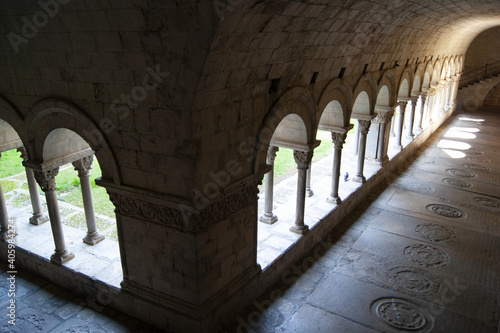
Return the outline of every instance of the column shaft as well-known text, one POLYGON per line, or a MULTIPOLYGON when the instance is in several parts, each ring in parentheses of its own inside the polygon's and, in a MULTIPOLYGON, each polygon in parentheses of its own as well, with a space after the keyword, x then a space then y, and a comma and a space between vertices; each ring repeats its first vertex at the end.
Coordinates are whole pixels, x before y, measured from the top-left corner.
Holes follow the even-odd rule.
POLYGON ((294 150, 294 157, 297 164, 298 174, 297 190, 296 207, 296 212, 295 225, 290 228, 290 231, 301 234, 305 234, 309 230, 308 226, 304 224, 305 206, 306 190, 306 186, 307 170, 310 164, 312 157, 312 151, 307 152, 294 150))
POLYGON ((399 115, 398 120, 398 124, 396 138, 396 143, 395 148, 399 150, 402 150, 402 136, 404 124, 404 116, 406 111, 407 103, 408 102, 401 102, 400 105, 399 115))
POLYGON ((408 123, 407 136, 409 139, 413 139, 414 137, 413 126, 414 128, 416 109, 418 101, 418 98, 414 98, 411 100, 411 104, 410 113, 408 117, 408 123))
POLYGON ((96 223, 95 216, 92 193, 90 181, 90 173, 91 167, 93 160, 93 156, 89 156, 81 159, 72 163, 76 171, 78 171, 78 175, 80 179, 82 197, 86 219, 87 229, 87 235, 83 238, 83 242, 90 245, 94 245, 103 240, 105 236, 100 234, 97 229, 96 223))
POLYGON ((278 220, 277 216, 273 214, 273 200, 274 178, 274 161, 276 154, 279 149, 278 147, 271 146, 268 151, 267 162, 268 165, 271 165, 272 169, 265 175, 265 210, 264 215, 259 218, 259 221, 269 224, 273 224, 278 220))
POLYGON ((363 174, 364 168, 364 164, 366 148, 366 141, 367 135, 371 122, 370 120, 363 120, 359 121, 360 131, 359 150, 358 157, 357 172, 356 177, 353 178, 353 181, 363 183, 367 180, 366 179, 363 174))
POLYGON ((329 198, 327 198, 327 202, 333 203, 337 205, 341 203, 341 199, 339 196, 339 190, 340 172, 341 164, 342 148, 346 138, 346 133, 340 133, 332 132, 332 140, 334 147, 333 161, 332 178, 332 182, 331 193, 329 198))
POLYGON ((308 168, 307 172, 306 185, 306 193, 307 197, 311 197, 315 194, 314 193, 311 189, 311 169, 312 163, 311 163, 308 168))
POLYGON ((0 182, 0 223, 1 227, 0 232, 0 239, 1 241, 5 241, 7 237, 9 227, 8 216, 6 207, 5 202, 3 191, 0 182))

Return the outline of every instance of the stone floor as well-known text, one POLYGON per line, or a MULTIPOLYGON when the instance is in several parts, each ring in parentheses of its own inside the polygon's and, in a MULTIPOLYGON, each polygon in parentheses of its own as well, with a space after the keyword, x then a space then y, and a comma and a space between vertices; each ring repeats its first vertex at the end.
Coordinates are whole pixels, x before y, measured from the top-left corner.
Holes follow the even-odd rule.
MULTIPOLYGON (((469 115, 458 114, 430 140, 411 164, 386 188, 372 194, 368 200, 336 228, 327 241, 283 275, 283 279, 223 330, 227 332, 483 332, 499 333, 500 313, 500 154, 500 116, 486 112, 476 112, 469 115)), ((154 328, 99 305, 95 300, 82 298, 29 273, 19 271, 16 277, 17 327, 7 325, 5 313, 0 327, 9 332, 155 332, 154 328)), ((312 188, 316 195, 308 199, 306 222, 312 225, 321 211, 331 209, 324 200, 329 192, 328 174, 331 162, 327 159, 313 166, 312 188)), ((261 243, 276 235, 272 247, 281 242, 280 233, 289 237, 288 223, 276 223, 266 237, 263 224, 258 224, 261 243)), ((294 211, 285 206, 294 199, 280 199, 277 186, 276 214, 285 222, 294 211)), ((3 282, 0 291, 0 307, 4 313, 9 299, 3 282)), ((350 181, 341 184, 341 196, 348 195, 349 186, 358 186, 350 181)), ((7 280, 6 265, 2 263, 0 280, 7 280)), ((72 246, 85 248, 77 238, 83 237, 78 233, 72 246)), ((265 257, 260 253, 258 262, 265 267, 265 257)), ((367 175, 377 168, 367 163, 367 175)), ((294 186, 286 183, 281 185, 285 190, 294 186)), ((343 159, 344 168, 350 163, 343 159)))

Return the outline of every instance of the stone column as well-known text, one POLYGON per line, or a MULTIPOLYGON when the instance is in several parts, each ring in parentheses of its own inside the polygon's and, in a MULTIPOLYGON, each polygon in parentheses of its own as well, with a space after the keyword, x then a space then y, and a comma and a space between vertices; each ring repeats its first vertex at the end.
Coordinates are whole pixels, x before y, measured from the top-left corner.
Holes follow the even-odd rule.
POLYGON ((411 99, 411 104, 410 113, 408 116, 408 125, 406 137, 410 140, 414 138, 414 134, 413 129, 415 121, 415 119, 416 109, 418 101, 418 96, 416 96, 411 99))
POLYGON ((398 150, 402 150, 402 135, 404 123, 404 118, 408 102, 409 101, 400 101, 400 107, 398 120, 398 124, 396 138, 396 143, 394 147, 394 148, 398 150))
POLYGON ((359 128, 359 124, 356 122, 354 126, 355 126, 355 132, 354 149, 354 154, 357 155, 359 150, 359 139, 360 135, 359 128))
POLYGON ((422 133, 423 129, 422 125, 424 118, 424 114, 427 97, 427 92, 422 92, 422 93, 419 98, 420 98, 419 119, 417 123, 417 132, 418 134, 422 133))
POLYGON ((87 235, 83 238, 83 242, 90 245, 94 245, 103 240, 105 236, 100 234, 97 229, 91 187, 90 178, 91 168, 93 160, 93 155, 82 158, 72 163, 75 169, 78 173, 80 180, 82 196, 87 226, 87 235))
POLYGON ((359 150, 358 156, 357 173, 353 180, 354 182, 365 183, 366 179, 363 174, 366 146, 366 140, 369 129, 370 128, 371 120, 358 120, 359 124, 360 131, 359 150))
POLYGON ((341 162, 341 157, 343 145, 348 134, 344 133, 331 132, 333 145, 334 145, 333 163, 332 178, 332 182, 331 193, 329 198, 327 198, 327 202, 333 203, 339 205, 341 202, 338 191, 339 189, 339 185, 341 162))
POLYGON ((425 119, 428 125, 432 123, 433 121, 433 114, 435 97, 435 91, 431 92, 433 93, 429 93, 427 104, 427 114, 426 119, 425 119))
POLYGON ((269 224, 273 224, 278 220, 277 216, 273 214, 273 199, 274 177, 274 162, 276 155, 279 150, 279 148, 275 146, 270 146, 268 150, 267 159, 267 164, 273 168, 265 175, 265 210, 264 215, 259 218, 259 221, 269 224))
POLYGON ((306 184, 307 170, 309 166, 312 159, 313 152, 311 151, 306 152, 294 150, 294 158, 297 164, 298 174, 297 192, 296 207, 296 214, 295 225, 290 228, 290 231, 300 234, 304 234, 309 230, 308 226, 304 224, 305 206, 306 188, 306 184))
POLYGON ((308 168, 307 172, 306 185, 306 195, 307 197, 311 197, 315 194, 314 193, 311 189, 311 184, 310 186, 311 180, 311 173, 312 161, 308 168))
POLYGON ((69 251, 66 247, 64 235, 57 200, 55 176, 58 174, 59 168, 43 171, 33 169, 35 178, 45 194, 53 237, 55 244, 55 251, 51 258, 51 262, 61 265, 73 258, 74 258, 74 254, 69 251))
MULTIPOLYGON (((0 238, 1 242, 6 240, 8 235, 9 225, 8 216, 5 201, 3 191, 0 182, 0 238)), ((1 152, 0 154, 0 159, 1 157, 1 152)))
POLYGON ((378 139, 377 151, 376 156, 376 161, 380 166, 384 166, 389 160, 387 153, 387 147, 386 147, 389 137, 386 132, 387 128, 387 123, 393 118, 394 112, 394 108, 388 108, 385 110, 376 109, 377 113, 377 117, 371 121, 372 123, 376 123, 380 125, 378 139))
POLYGON ((394 114, 391 119, 391 126, 390 137, 394 137, 396 136, 394 128, 395 126, 395 122, 396 118, 395 114, 394 114))
MULTIPOLYGON (((43 213, 42 206, 40 201, 39 190, 38 186, 34 177, 33 171, 30 167, 25 167, 26 176, 30 195, 31 203, 33 211, 33 215, 30 218, 29 223, 35 225, 39 225, 48 221, 50 219, 45 215, 43 213)), ((21 147, 16 150, 21 153, 21 157, 25 162, 28 158, 25 148, 21 147)))

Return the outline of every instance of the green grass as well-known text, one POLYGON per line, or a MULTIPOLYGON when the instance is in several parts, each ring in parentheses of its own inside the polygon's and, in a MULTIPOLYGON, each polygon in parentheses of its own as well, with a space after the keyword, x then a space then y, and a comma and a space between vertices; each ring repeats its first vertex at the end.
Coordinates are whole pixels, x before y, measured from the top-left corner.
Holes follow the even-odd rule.
POLYGON ((22 164, 22 160, 19 153, 14 149, 2 153, 0 161, 0 179, 2 179, 25 172, 24 166, 22 164))
MULTIPOLYGON (((71 166, 65 169, 60 168, 60 173, 56 176, 57 194, 60 200, 83 208, 83 203, 80 188, 80 180, 78 176, 78 172, 71 166)), ((94 160, 90 176, 95 212, 110 217, 114 217, 114 206, 111 202, 105 189, 95 184, 95 179, 101 176, 101 169, 97 161, 98 160, 94 160)), ((3 153, 0 162, 0 179, 20 174, 24 174, 25 170, 18 152, 11 150, 3 153)), ((2 180, 2 186, 3 192, 6 193, 18 187, 16 182, 9 180, 2 180)), ((27 201, 23 198, 14 204, 20 205, 27 201)), ((27 182, 20 187, 23 189, 28 190, 27 182)))

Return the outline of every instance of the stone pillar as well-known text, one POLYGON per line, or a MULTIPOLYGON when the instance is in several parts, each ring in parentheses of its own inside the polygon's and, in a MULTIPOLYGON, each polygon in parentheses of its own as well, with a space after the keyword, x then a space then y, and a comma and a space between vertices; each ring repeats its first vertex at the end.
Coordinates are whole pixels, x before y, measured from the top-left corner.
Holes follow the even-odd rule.
MULTIPOLYGON (((45 215, 43 213, 42 207, 41 205, 38 186, 34 177, 33 171, 30 167, 25 167, 26 176, 29 190, 33 213, 32 217, 30 217, 30 224, 39 225, 48 221, 50 219, 45 215)), ((28 158, 25 148, 21 147, 16 150, 21 153, 21 157, 25 162, 28 158)))
MULTIPOLYGON (((8 216, 5 201, 3 191, 0 182, 0 238, 1 242, 6 240, 8 235, 9 225, 8 216)), ((0 159, 1 157, 1 152, 0 154, 0 159)))
POLYGON ((83 242, 90 245, 94 245, 103 240, 105 236, 100 234, 97 228, 96 224, 92 193, 91 188, 90 178, 91 168, 93 160, 93 155, 82 158, 72 163, 75 169, 78 173, 80 180, 82 196, 87 226, 87 235, 83 238, 83 242))
POLYGON ((387 153, 387 148, 389 140, 389 136, 386 132, 387 127, 387 123, 393 118, 394 112, 394 107, 384 111, 379 110, 377 113, 377 116, 372 122, 380 124, 376 161, 380 166, 384 166, 389 160, 387 153))
POLYGON ((395 114, 394 114, 391 119, 391 126, 390 137, 394 137, 396 136, 394 128, 395 126, 395 122, 396 118, 395 114))
POLYGON ((359 136, 360 138, 359 125, 357 121, 354 126, 355 126, 355 132, 354 149, 354 154, 356 155, 358 154, 359 146, 359 136))
POLYGON ((427 114, 425 118, 427 125, 431 124, 433 122, 433 118, 434 102, 436 97, 435 92, 434 90, 433 92, 429 93, 427 104, 427 114))
POLYGON ((306 195, 307 197, 311 197, 315 194, 314 193, 311 189, 311 184, 310 186, 311 180, 311 173, 312 161, 307 170, 306 187, 306 195))
POLYGON ((365 183, 366 179, 363 174, 366 146, 366 140, 369 129, 370 128, 371 120, 358 120, 359 124, 360 131, 359 150, 358 156, 357 173, 353 180, 354 182, 365 183))
POLYGON ((404 124, 404 118, 408 102, 409 101, 400 101, 400 107, 398 120, 398 124, 396 136, 396 143, 394 147, 394 148, 398 150, 402 150, 402 135, 404 124))
POLYGON ((55 244, 55 252, 51 257, 51 262, 61 265, 73 258, 74 258, 74 254, 69 251, 66 247, 64 235, 59 211, 57 199, 55 178, 58 173, 59 169, 55 168, 46 171, 34 170, 34 175, 36 180, 45 194, 53 237, 55 244))
POLYGON ((418 117, 417 128, 417 132, 418 134, 422 133, 423 129, 422 125, 423 123, 424 118, 424 114, 427 98, 427 92, 422 92, 419 98, 420 98, 419 119, 418 117))
POLYGON ((414 96, 411 100, 411 104, 410 113, 408 116, 408 125, 406 137, 411 140, 414 138, 414 134, 413 129, 415 121, 416 108, 419 100, 418 96, 414 96))
POLYGON ((274 178, 274 162, 276 155, 279 150, 279 148, 275 146, 270 146, 268 150, 267 160, 267 164, 273 168, 265 175, 265 210, 264 215, 259 218, 259 221, 269 224, 273 224, 278 220, 277 216, 273 214, 273 200, 274 178))
POLYGON ((341 157, 343 145, 347 136, 347 133, 343 133, 331 132, 333 145, 334 145, 333 163, 332 178, 332 182, 331 193, 329 198, 327 198, 327 202, 333 203, 339 205, 341 202, 338 191, 339 189, 339 185, 341 162, 341 157))
POLYGON ((298 174, 297 192, 296 207, 296 214, 295 225, 290 228, 290 231, 300 234, 305 234, 308 230, 308 226, 304 224, 305 206, 306 188, 306 184, 307 170, 311 162, 313 153, 311 150, 307 152, 294 150, 294 158, 297 164, 298 174))

